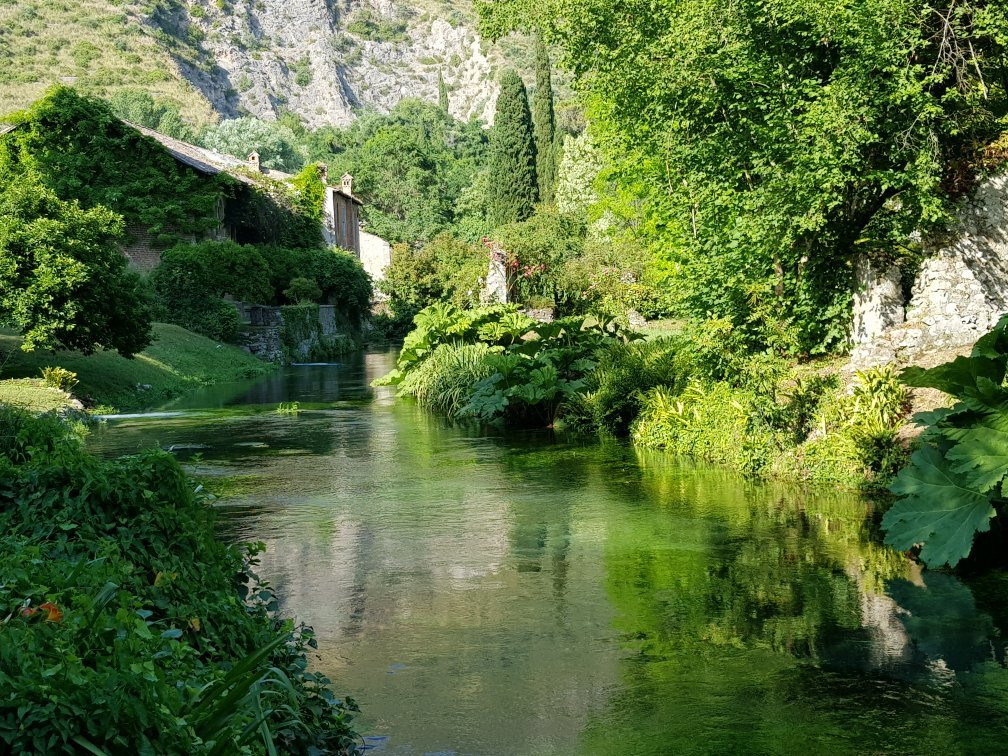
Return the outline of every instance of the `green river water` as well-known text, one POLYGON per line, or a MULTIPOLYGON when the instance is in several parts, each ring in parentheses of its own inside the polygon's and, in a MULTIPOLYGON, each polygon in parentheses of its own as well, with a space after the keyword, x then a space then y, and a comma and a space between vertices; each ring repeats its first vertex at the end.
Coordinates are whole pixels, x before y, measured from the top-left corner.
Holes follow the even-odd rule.
POLYGON ((320 644, 315 664, 363 708, 358 722, 374 752, 399 754, 996 753, 1008 751, 1008 671, 1005 667, 1008 581, 999 573, 965 582, 947 574, 915 570, 872 538, 869 504, 844 492, 748 482, 726 472, 696 467, 621 443, 574 442, 540 432, 518 434, 452 425, 367 384, 394 366, 393 352, 352 355, 341 366, 292 368, 249 385, 215 387, 159 413, 113 418, 92 442, 101 453, 126 453, 159 443, 218 486, 226 537, 266 543, 259 573, 277 588, 283 610, 314 626, 320 644), (279 402, 299 401, 302 413, 289 417, 272 411, 279 402))

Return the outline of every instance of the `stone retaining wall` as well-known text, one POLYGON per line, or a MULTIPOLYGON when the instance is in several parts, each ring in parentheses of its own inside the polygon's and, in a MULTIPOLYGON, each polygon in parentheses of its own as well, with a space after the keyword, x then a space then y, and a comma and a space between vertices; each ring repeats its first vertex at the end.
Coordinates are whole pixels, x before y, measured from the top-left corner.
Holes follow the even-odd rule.
POLYGON ((284 308, 252 304, 239 301, 233 301, 243 323, 247 326, 246 350, 261 359, 272 362, 304 361, 310 358, 313 352, 326 343, 337 344, 352 341, 344 318, 334 305, 317 305, 317 320, 307 332, 298 334, 292 339, 292 334, 286 333, 287 324, 284 315, 284 308))
POLYGON ((855 296, 852 365, 857 369, 895 361, 907 364, 923 353, 965 347, 990 330, 1008 310, 1008 172, 983 182, 961 209, 957 225, 944 240, 930 242, 929 253, 916 278, 904 319, 894 301, 894 291, 900 291, 891 271, 883 272, 859 270, 859 278, 864 284, 855 296))

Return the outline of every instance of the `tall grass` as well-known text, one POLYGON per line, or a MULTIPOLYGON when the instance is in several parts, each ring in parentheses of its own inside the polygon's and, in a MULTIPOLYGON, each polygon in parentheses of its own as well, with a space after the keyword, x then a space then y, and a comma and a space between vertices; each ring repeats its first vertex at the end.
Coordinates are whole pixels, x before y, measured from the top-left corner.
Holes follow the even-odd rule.
POLYGON ((413 396, 419 405, 425 408, 442 412, 451 417, 457 417, 472 395, 475 384, 491 375, 493 371, 486 359, 493 349, 484 343, 470 344, 446 343, 438 346, 418 368, 408 373, 400 386, 400 393, 413 396))

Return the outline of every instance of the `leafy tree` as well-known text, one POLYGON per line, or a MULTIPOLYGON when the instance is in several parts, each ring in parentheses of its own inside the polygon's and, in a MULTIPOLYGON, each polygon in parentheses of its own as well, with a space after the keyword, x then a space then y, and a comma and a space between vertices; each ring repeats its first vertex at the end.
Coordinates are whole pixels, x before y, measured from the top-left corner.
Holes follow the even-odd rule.
POLYGON ((418 249, 405 245, 396 245, 393 249, 392 261, 379 285, 380 290, 389 296, 392 310, 400 320, 411 319, 419 311, 435 301, 449 300, 459 307, 477 302, 487 270, 487 251, 481 246, 467 243, 445 232, 418 249))
POLYGON ((446 114, 449 110, 449 100, 447 88, 443 75, 442 69, 439 69, 438 74, 438 84, 439 106, 446 114))
POLYGON ((180 140, 191 141, 195 138, 195 131, 182 117, 178 106, 173 102, 162 99, 156 99, 147 91, 136 89, 121 89, 108 98, 111 109, 117 116, 134 124, 146 127, 180 140))
POLYGON ((965 188, 977 150, 1004 128, 1008 102, 1008 8, 993 0, 931 3, 924 0, 879 0, 825 4, 811 0, 664 0, 615 4, 606 0, 504 0, 480 5, 485 32, 494 35, 516 27, 539 28, 561 47, 584 95, 594 135, 612 163, 615 192, 611 205, 678 273, 675 284, 685 312, 699 318, 712 314, 729 318, 757 347, 766 345, 773 321, 795 332, 793 350, 815 352, 836 348, 846 340, 853 261, 857 254, 889 259, 911 231, 944 220, 950 191, 965 188))
POLYGON ((131 357, 150 343, 150 312, 142 282, 136 274, 127 270, 127 263, 118 245, 123 233, 123 218, 100 206, 85 211, 75 202, 65 202, 29 174, 7 185, 0 194, 0 318, 13 322, 24 334, 23 350, 66 348, 89 353, 98 348, 116 348, 124 357, 131 357))
POLYGON ((337 248, 327 249, 309 250, 308 270, 319 287, 323 303, 332 304, 346 316, 353 325, 358 325, 369 310, 373 292, 371 279, 355 256, 337 248))
POLYGON ((471 182, 486 152, 486 135, 478 122, 461 123, 436 105, 419 100, 403 100, 387 116, 367 112, 349 127, 329 134, 330 156, 318 158, 329 162, 332 172, 349 172, 355 177, 354 190, 364 201, 363 216, 370 230, 392 242, 423 243, 463 220, 458 205, 459 196, 471 182))
POLYGON ((545 202, 551 202, 554 195, 556 176, 556 146, 554 100, 549 54, 541 38, 537 38, 535 52, 536 87, 533 94, 532 112, 536 150, 536 171, 539 199, 545 202))
POLYGON ((497 225, 522 221, 531 215, 538 197, 536 174, 536 150, 526 90, 521 77, 512 69, 502 74, 491 136, 488 160, 489 200, 492 219, 497 225))
POLYGON ((200 143, 205 147, 245 160, 253 152, 258 152, 261 164, 266 167, 288 172, 295 172, 303 166, 304 158, 299 149, 295 135, 288 126, 263 121, 253 117, 243 117, 226 120, 215 126, 209 127, 200 135, 200 143))
POLYGON ((557 209, 564 213, 586 215, 589 207, 599 201, 599 193, 596 188, 596 183, 603 169, 603 157, 586 130, 576 137, 568 137, 564 143, 564 147, 557 171, 555 198, 557 209))
POLYGON ((0 138, 0 186, 20 181, 25 174, 32 173, 65 201, 76 200, 86 209, 102 205, 121 215, 127 225, 140 224, 157 235, 198 234, 217 226, 216 206, 229 181, 225 178, 208 178, 181 165, 155 141, 144 136, 118 118, 105 101, 80 95, 67 87, 54 87, 28 110, 10 116, 20 127, 0 138))

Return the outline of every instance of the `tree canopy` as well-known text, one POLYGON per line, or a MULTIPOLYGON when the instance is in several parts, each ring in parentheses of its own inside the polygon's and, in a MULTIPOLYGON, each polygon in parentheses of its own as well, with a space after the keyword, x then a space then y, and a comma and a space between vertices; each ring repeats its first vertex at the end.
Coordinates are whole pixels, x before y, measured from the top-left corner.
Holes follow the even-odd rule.
POLYGON ((206 128, 200 136, 200 141, 203 146, 244 160, 253 152, 258 152, 263 167, 289 172, 298 171, 304 165, 304 155, 299 151, 297 138, 292 130, 284 124, 264 121, 250 116, 222 121, 219 125, 206 128))
POLYGON ((547 49, 541 39, 537 39, 535 51, 536 86, 533 95, 532 111, 536 152, 536 172, 539 198, 546 203, 552 201, 555 189, 556 173, 556 146, 554 100, 550 59, 547 49))
POLYGON ((516 28, 537 28, 561 47, 587 103, 593 133, 610 161, 611 208, 669 264, 683 309, 694 317, 724 316, 749 334, 754 344, 775 345, 801 352, 823 351, 839 345, 846 337, 853 258, 862 254, 886 263, 898 258, 912 231, 944 220, 950 196, 966 187, 977 151, 1005 127, 1008 108, 1008 7, 992 0, 932 3, 921 0, 867 0, 855 3, 824 3, 811 0, 673 0, 613 2, 609 0, 499 0, 480 4, 484 31, 495 36, 516 28))
POLYGON ((536 173, 536 149, 526 89, 521 77, 513 69, 502 74, 491 136, 488 164, 489 197, 492 219, 498 225, 526 220, 532 213, 538 196, 536 173))
POLYGON ((139 276, 127 269, 127 263, 118 246, 123 230, 122 218, 101 206, 85 210, 76 202, 64 202, 31 175, 7 184, 0 192, 0 320, 12 321, 24 334, 23 350, 41 348, 54 349, 60 347, 89 353, 97 348, 116 348, 123 356, 130 357, 150 343, 150 312, 139 276))
POLYGON ((369 230, 394 243, 403 242, 413 244, 430 240, 440 232, 449 229, 461 220, 458 200, 464 189, 471 184, 486 151, 486 135, 477 121, 463 123, 453 118, 440 106, 419 100, 403 100, 388 114, 366 113, 346 129, 329 132, 328 160, 333 171, 348 172, 354 176, 354 191, 365 203, 362 211, 369 230))

